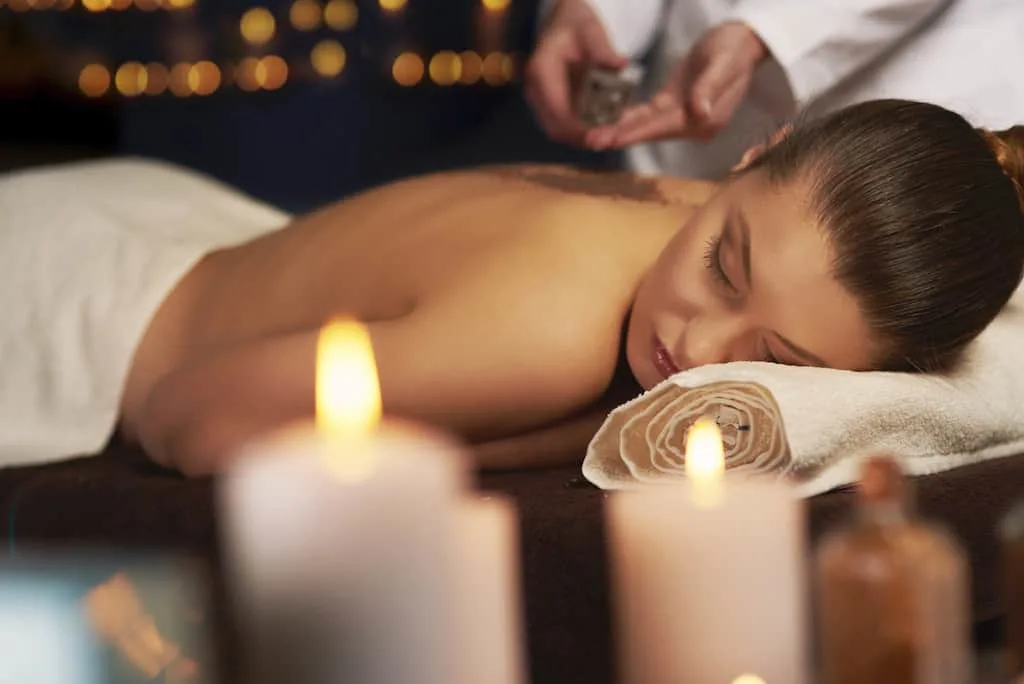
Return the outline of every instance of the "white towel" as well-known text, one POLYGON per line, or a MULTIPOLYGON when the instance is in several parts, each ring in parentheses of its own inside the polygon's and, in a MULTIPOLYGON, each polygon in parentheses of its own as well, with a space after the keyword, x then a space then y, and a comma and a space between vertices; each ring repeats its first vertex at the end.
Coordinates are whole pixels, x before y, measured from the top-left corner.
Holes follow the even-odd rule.
POLYGON ((0 467, 60 459, 100 451, 115 429, 123 386, 136 347, 158 307, 177 283, 203 255, 285 225, 290 217, 204 176, 163 163, 124 159, 33 169, 0 177, 0 467))
POLYGON ((705 366, 685 371, 613 411, 590 444, 583 466, 584 477, 603 489, 626 489, 683 478, 685 432, 706 411, 715 416, 723 432, 727 468, 738 473, 773 474, 795 480, 801 496, 811 496, 856 482, 859 458, 874 451, 896 452, 910 475, 930 474, 989 459, 1024 453, 1024 289, 1020 287, 1008 306, 968 349, 963 363, 953 372, 942 374, 855 372, 747 362, 705 366))

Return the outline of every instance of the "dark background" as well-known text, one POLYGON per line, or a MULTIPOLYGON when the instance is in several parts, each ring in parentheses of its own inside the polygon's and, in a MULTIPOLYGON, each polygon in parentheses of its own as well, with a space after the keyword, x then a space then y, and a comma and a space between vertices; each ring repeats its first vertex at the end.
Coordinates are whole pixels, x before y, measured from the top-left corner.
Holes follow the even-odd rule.
POLYGON ((487 11, 480 0, 410 0, 399 14, 383 11, 376 0, 356 0, 359 21, 349 30, 298 31, 289 23, 290 0, 270 0, 263 4, 276 18, 276 36, 264 46, 246 45, 239 28, 242 14, 259 3, 238 0, 196 0, 190 8, 145 10, 125 0, 62 0, 21 0, 0 0, 0 170, 86 156, 128 154, 162 158, 202 170, 287 210, 301 211, 403 176, 443 169, 512 161, 558 161, 593 167, 615 166, 617 157, 570 150, 547 141, 535 124, 522 96, 521 70, 534 42, 539 0, 511 0, 503 11, 487 11), (219 89, 208 95, 177 96, 168 91, 131 97, 119 93, 115 82, 100 96, 85 96, 78 79, 85 64, 101 64, 112 74, 125 62, 174 64, 208 60, 223 66, 225 75, 245 57, 282 56, 290 66, 289 79, 279 90, 246 92, 226 78, 219 89), (414 51, 426 61, 439 50, 499 52, 513 60, 512 78, 444 86, 432 82, 428 72, 416 86, 402 87, 392 76, 392 62, 401 51, 414 51), (347 65, 337 77, 323 78, 309 68, 310 48, 323 39, 337 40, 346 49, 347 65), (95 6, 114 3, 102 11, 89 11, 83 4, 95 6))
MULTIPOLYGON (((239 41, 239 18, 256 3, 239 0, 198 0, 190 9, 144 11, 137 6, 91 12, 79 0, 0 0, 0 172, 40 164, 117 154, 143 155, 171 160, 211 174, 283 208, 298 212, 403 176, 437 170, 509 161, 558 161, 593 167, 616 166, 616 156, 589 154, 552 144, 539 132, 523 100, 519 75, 534 42, 538 0, 510 0, 491 44, 480 44, 481 0, 409 0, 400 18, 385 14, 375 0, 356 0, 360 19, 351 30, 302 33, 288 27, 289 0, 269 0, 264 4, 277 18, 277 38, 258 50, 239 41), (210 95, 182 97, 167 93, 126 97, 109 88, 101 97, 86 97, 79 86, 79 75, 86 64, 102 64, 111 71, 127 61, 168 64, 207 59, 227 68, 250 56, 281 55, 293 66, 288 83, 272 92, 246 92, 228 83, 210 95), (392 61, 404 49, 428 57, 440 50, 498 51, 513 56, 517 67, 509 83, 438 86, 426 78, 417 86, 400 87, 391 75, 392 61), (322 39, 336 39, 345 47, 349 61, 339 77, 328 79, 302 74, 312 45, 322 39)), ((533 681, 607 681, 611 671, 600 533, 600 492, 569 488, 557 472, 537 485, 505 484, 510 491, 527 491, 518 501, 527 526, 544 531, 524 538, 533 681)), ((150 476, 141 490, 133 472, 120 479, 77 474, 75 467, 106 467, 100 458, 66 466, 73 470, 44 482, 35 471, 8 470, 0 480, 0 495, 17 502, 19 531, 30 538, 71 538, 67 526, 86 525, 111 542, 108 528, 151 544, 176 535, 188 537, 188 545, 212 543, 208 489, 172 478, 150 476), (140 515, 155 500, 181 514, 140 515), (111 515, 67 516, 68 509, 93 510, 94 500, 111 515)), ((995 622, 977 628, 981 644, 997 644, 1001 631, 995 622)), ((953 507, 968 520, 982 504, 953 507)), ((15 504, 9 503, 12 541, 15 504)), ((84 0, 97 5, 125 0, 84 0)))

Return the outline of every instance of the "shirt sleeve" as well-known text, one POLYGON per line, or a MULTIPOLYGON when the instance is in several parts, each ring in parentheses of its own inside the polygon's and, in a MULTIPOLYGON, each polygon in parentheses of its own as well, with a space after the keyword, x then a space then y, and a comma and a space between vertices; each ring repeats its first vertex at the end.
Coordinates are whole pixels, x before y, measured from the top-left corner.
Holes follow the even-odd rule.
MULTIPOLYGON (((621 54, 634 60, 643 56, 653 43, 657 35, 664 8, 664 0, 586 0, 596 13, 608 33, 612 46, 621 54)), ((544 21, 557 0, 542 0, 539 13, 539 20, 544 21)))
POLYGON ((795 105, 801 107, 829 90, 863 68, 951 4, 952 0, 739 0, 727 19, 746 23, 757 33, 785 74, 795 105))

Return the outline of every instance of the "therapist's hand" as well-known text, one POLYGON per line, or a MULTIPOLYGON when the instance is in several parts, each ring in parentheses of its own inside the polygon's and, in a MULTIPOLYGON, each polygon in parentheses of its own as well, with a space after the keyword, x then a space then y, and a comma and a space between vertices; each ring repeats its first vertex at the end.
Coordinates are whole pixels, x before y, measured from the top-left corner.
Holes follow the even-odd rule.
POLYGON ((582 146, 588 128, 574 112, 571 74, 587 65, 591 65, 618 70, 628 65, 628 59, 615 51, 601 20, 585 0, 558 0, 541 35, 536 48, 525 69, 525 88, 526 96, 541 127, 555 141, 582 146))
POLYGON ((590 130, 586 139, 588 146, 598 148, 621 147, 654 140, 676 137, 709 139, 729 123, 737 108, 746 96, 757 65, 767 56, 767 49, 755 32, 743 22, 726 22, 707 31, 690 52, 675 65, 665 85, 650 101, 628 108, 618 123, 590 130))

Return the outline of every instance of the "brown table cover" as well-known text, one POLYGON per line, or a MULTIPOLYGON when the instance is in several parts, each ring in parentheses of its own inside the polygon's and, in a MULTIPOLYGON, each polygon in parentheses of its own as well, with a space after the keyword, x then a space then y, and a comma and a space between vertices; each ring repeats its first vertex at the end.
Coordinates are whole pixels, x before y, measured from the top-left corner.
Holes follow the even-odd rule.
MULTIPOLYGON (((230 611, 219 569, 214 481, 187 480, 154 467, 136 450, 114 443, 103 454, 50 465, 0 470, 0 508, 5 526, 6 554, 41 546, 89 546, 115 549, 180 551, 206 560, 213 571, 214 611, 225 682, 237 681, 236 646, 231 640, 230 611)), ((581 480, 577 466, 555 469, 487 474, 480 478, 481 487, 510 494, 517 501, 521 518, 522 572, 532 684, 611 684, 615 678, 602 503, 607 495, 581 480)), ((966 548, 972 562, 974 615, 979 622, 999 616, 1002 607, 997 524, 1016 498, 1024 494, 1024 454, 974 465, 917 480, 918 509, 954 532, 966 548)), ((839 491, 809 500, 809 534, 813 541, 847 515, 853 494, 839 491)))

